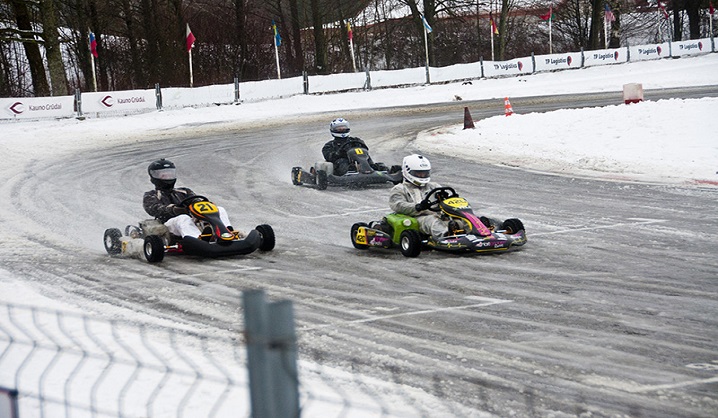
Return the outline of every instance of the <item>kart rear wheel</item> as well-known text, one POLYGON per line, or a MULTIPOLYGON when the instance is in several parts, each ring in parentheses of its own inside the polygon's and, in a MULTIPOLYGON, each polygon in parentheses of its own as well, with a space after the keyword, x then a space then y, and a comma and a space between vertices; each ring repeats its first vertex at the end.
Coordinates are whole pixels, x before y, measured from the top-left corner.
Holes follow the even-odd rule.
POLYGON ((521 230, 524 230, 524 226, 521 220, 520 220, 516 218, 512 218, 504 221, 502 227, 507 233, 512 234, 516 233, 521 230))
POLYGON ((122 232, 117 228, 110 228, 105 231, 104 236, 104 245, 106 250, 109 255, 119 255, 122 250, 122 244, 120 239, 122 236, 122 232))
POLYGON ((317 183, 317 188, 320 190, 324 190, 326 189, 328 184, 327 173, 325 170, 317 170, 317 175, 316 179, 317 183))
POLYGON ((260 224, 255 229, 262 235, 262 241, 259 247, 259 250, 264 251, 270 251, 274 249, 276 241, 275 236, 273 229, 270 225, 266 224, 260 224))
POLYGON ((402 232, 400 238, 400 246, 402 254, 406 257, 417 257, 421 253, 422 241, 421 237, 418 231, 409 229, 402 232))
POLYGON ((165 253, 165 248, 163 239, 160 236, 154 235, 145 236, 143 248, 144 255, 146 259, 149 263, 153 263, 160 262, 163 260, 165 253))
POLYGON ((360 244, 356 242, 356 238, 360 227, 367 227, 369 226, 365 223, 354 223, 356 224, 352 225, 350 235, 353 246, 357 249, 364 250, 369 248, 369 246, 365 244, 360 244))

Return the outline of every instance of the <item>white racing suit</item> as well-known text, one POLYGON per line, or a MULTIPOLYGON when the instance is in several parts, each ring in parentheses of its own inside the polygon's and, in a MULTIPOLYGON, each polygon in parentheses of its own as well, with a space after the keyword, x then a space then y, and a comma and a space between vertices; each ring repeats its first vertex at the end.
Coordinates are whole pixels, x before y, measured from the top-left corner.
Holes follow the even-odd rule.
POLYGON ((425 198, 427 193, 436 188, 442 187, 439 184, 430 182, 421 187, 416 186, 412 183, 405 181, 394 186, 390 192, 389 205, 392 211, 402 214, 414 217, 417 219, 421 232, 428 235, 432 235, 436 240, 440 239, 448 230, 448 219, 443 219, 440 213, 426 210, 417 213, 415 206, 425 198))

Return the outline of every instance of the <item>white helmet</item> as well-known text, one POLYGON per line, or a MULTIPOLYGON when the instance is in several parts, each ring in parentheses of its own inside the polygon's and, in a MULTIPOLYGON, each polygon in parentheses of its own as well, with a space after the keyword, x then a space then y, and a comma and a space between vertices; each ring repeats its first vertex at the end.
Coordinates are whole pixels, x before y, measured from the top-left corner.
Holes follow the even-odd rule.
POLYGON ((342 118, 338 118, 333 120, 330 124, 330 131, 333 136, 337 138, 345 138, 349 136, 350 129, 348 121, 342 118))
POLYGON ((402 164, 402 174, 405 179, 415 185, 421 187, 427 184, 430 180, 430 175, 431 165, 428 159, 419 154, 415 154, 404 157, 402 164))

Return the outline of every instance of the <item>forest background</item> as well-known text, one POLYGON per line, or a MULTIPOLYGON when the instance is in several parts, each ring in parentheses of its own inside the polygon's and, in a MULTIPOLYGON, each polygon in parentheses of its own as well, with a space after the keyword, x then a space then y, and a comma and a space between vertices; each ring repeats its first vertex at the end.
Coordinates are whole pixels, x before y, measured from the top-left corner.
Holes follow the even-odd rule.
POLYGON ((278 78, 277 61, 283 77, 371 70, 388 70, 425 66, 427 53, 430 66, 439 67, 488 59, 500 61, 528 55, 590 50, 710 37, 713 9, 712 0, 589 0, 560 0, 555 2, 527 0, 33 0, 0 0, 0 97, 65 96, 77 91, 94 91, 94 79, 100 92, 152 88, 159 82, 163 87, 189 87, 191 71, 194 86, 230 83, 234 78, 244 81, 278 78), (425 47, 423 15, 431 29, 425 47), (189 28, 196 41, 188 53, 187 40, 189 28), (91 34, 94 38, 94 55, 90 47, 91 34))

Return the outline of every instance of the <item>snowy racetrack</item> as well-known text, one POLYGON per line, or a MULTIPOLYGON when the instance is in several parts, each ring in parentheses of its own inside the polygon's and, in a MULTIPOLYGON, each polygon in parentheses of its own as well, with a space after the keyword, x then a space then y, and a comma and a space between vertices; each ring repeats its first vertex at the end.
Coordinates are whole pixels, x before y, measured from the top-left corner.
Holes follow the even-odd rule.
MULTIPOLYGON (((97 145, 16 165, 1 189, 8 210, 0 222, 7 238, 0 242, 2 266, 46 296, 80 307, 85 313, 151 321, 157 318, 225 336, 242 330, 240 299, 242 290, 263 287, 271 298, 294 301, 301 359, 418 388, 453 403, 498 416, 714 416, 718 410, 716 373, 688 366, 717 361, 718 228, 715 189, 613 182, 541 174, 430 154, 435 181, 454 187, 481 212, 499 218, 520 217, 526 226, 529 242, 522 251, 494 256, 464 257, 426 252, 417 259, 406 259, 397 252, 357 251, 351 245, 348 232, 353 223, 378 219, 387 212, 388 188, 319 191, 292 186, 289 176, 291 166, 312 164, 326 138, 326 121, 335 115, 317 115, 198 136, 167 132, 164 138, 133 138, 107 146, 98 138, 97 145), (179 183, 227 207, 235 225, 245 230, 263 222, 273 225, 278 239, 275 251, 221 260, 169 257, 158 266, 131 259, 110 259, 104 252, 101 239, 104 228, 121 227, 146 217, 141 208, 141 193, 150 188, 145 169, 149 162, 162 156, 173 160, 179 168, 179 183)), ((456 122, 458 105, 344 114, 353 121, 356 134, 368 142, 375 160, 394 165, 413 149, 412 140, 420 130, 456 122)))

